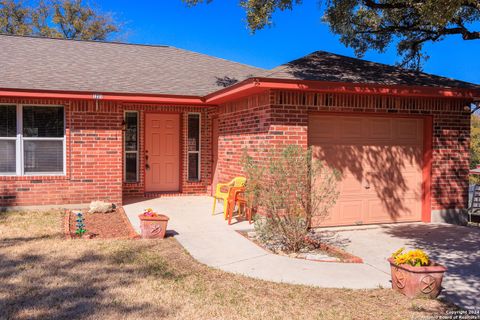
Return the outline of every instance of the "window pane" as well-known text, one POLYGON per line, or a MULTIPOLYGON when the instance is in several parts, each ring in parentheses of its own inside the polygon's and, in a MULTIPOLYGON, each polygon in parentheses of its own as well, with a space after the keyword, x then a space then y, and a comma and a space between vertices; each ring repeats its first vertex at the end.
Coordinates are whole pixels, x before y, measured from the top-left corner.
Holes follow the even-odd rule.
POLYGON ((63 172, 63 141, 24 141, 24 157, 25 167, 24 169, 26 173, 40 172, 57 173, 63 172))
POLYGON ((125 115, 125 121, 126 125, 125 132, 125 150, 130 151, 137 151, 138 145, 137 141, 138 137, 138 113, 134 112, 127 112, 125 115))
POLYGON ((64 137, 64 107, 49 107, 29 106, 23 108, 23 133, 25 137, 64 137))
POLYGON ((188 158, 188 179, 191 180, 199 180, 198 164, 199 158, 199 154, 197 153, 189 153, 188 158))
POLYGON ((200 149, 200 115, 196 114, 190 114, 188 117, 188 151, 199 151, 200 149))
POLYGON ((137 180, 137 154, 135 153, 126 153, 125 158, 126 159, 125 168, 126 172, 125 173, 125 180, 128 182, 136 182, 137 180))
POLYGON ((0 137, 15 137, 16 135, 16 106, 10 106, 2 105, 4 106, 0 106, 0 137))
POLYGON ((8 140, 0 140, 0 173, 16 173, 16 141, 8 140))

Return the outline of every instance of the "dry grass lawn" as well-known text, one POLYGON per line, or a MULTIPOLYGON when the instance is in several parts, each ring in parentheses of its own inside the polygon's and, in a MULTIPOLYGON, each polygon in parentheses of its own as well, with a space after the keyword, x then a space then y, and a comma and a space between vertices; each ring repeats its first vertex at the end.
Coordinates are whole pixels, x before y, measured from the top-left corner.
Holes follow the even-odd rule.
POLYGON ((198 263, 172 238, 161 241, 121 240, 64 240, 61 231, 62 220, 59 212, 40 213, 36 212, 0 213, 0 319, 233 319, 413 319, 429 314, 442 314, 448 306, 438 301, 418 300, 409 300, 389 289, 357 290, 324 289, 272 283, 230 274, 207 267, 198 263))

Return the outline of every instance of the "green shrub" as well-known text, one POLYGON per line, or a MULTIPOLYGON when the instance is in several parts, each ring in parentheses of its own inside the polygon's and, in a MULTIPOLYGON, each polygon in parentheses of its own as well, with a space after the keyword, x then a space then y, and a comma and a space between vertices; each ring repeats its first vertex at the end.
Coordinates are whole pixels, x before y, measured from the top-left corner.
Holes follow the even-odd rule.
POLYGON ((250 200, 250 205, 258 206, 263 214, 262 220, 257 221, 255 225, 259 238, 264 241, 268 241, 274 238, 281 241, 286 251, 298 252, 305 244, 305 239, 313 218, 317 221, 321 221, 327 217, 330 210, 338 198, 337 184, 339 175, 337 171, 324 165, 321 161, 314 160, 312 156, 312 148, 304 149, 297 145, 289 145, 283 148, 270 151, 267 159, 254 159, 245 151, 242 162, 247 179, 246 190, 247 196, 250 200))

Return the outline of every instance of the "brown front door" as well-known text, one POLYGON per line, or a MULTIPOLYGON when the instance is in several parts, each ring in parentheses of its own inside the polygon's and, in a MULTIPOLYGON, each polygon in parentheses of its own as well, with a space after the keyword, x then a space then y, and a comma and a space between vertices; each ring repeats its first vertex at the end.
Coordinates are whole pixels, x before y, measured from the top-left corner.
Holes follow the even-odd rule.
POLYGON ((179 191, 180 187, 180 171, 179 167, 180 161, 180 114, 169 114, 147 113, 145 119, 145 192, 170 192, 179 191))
POLYGON ((324 115, 312 115, 309 120, 309 144, 313 146, 315 157, 336 168, 341 172, 342 179, 338 186, 340 194, 336 204, 332 209, 330 216, 322 225, 347 225, 398 222, 421 221, 422 201, 423 132, 423 120, 415 118, 360 116, 324 115))
POLYGON ((219 123, 218 118, 214 118, 212 122, 212 179, 211 194, 214 195, 216 186, 218 182, 218 168, 217 164, 218 160, 218 147, 219 127, 219 123))

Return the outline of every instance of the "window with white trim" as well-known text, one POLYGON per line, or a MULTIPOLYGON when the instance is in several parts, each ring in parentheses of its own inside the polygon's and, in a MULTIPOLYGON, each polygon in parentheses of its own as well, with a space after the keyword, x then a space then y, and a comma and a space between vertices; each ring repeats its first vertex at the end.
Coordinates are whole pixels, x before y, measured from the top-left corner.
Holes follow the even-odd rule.
POLYGON ((138 111, 126 111, 124 117, 125 115, 125 137, 124 141, 125 145, 124 147, 125 153, 124 158, 125 182, 138 182, 138 164, 139 160, 138 153, 138 111))
POLYGON ((188 180, 193 181, 200 181, 200 163, 201 143, 200 139, 201 133, 200 114, 193 113, 188 115, 188 180))
POLYGON ((32 106, 10 105, 0 105, 0 175, 61 175, 65 174, 65 124, 64 107, 60 106, 32 106))
POLYGON ((0 174, 4 175, 7 174, 16 174, 16 162, 17 129, 17 122, 16 109, 17 109, 15 105, 0 105, 0 174))

